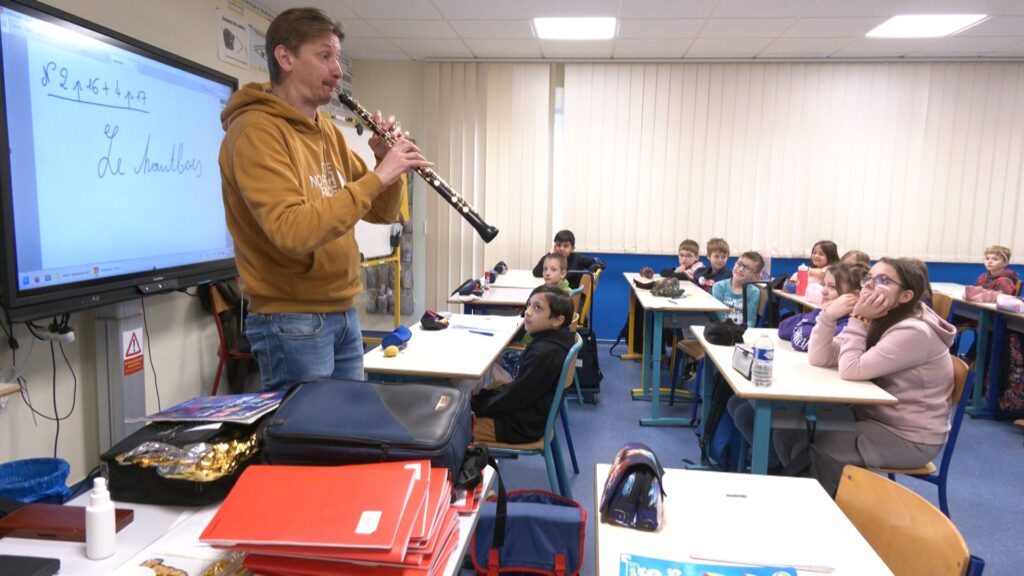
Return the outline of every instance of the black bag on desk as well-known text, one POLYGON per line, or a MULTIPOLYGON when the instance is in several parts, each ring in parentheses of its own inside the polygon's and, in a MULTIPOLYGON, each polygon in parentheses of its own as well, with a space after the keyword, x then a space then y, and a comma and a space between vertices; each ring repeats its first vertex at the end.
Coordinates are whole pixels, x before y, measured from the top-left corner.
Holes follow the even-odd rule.
POLYGON ((436 385, 385 383, 326 379, 295 385, 263 430, 265 461, 272 464, 329 465, 427 459, 435 466, 448 468, 453 478, 457 478, 472 434, 471 414, 468 397, 456 388, 436 385))
POLYGON ((189 421, 185 422, 153 422, 128 436, 101 456, 101 465, 113 499, 118 501, 161 505, 200 506, 223 500, 248 465, 259 461, 259 422, 251 425, 224 423, 217 428, 209 423, 189 421))

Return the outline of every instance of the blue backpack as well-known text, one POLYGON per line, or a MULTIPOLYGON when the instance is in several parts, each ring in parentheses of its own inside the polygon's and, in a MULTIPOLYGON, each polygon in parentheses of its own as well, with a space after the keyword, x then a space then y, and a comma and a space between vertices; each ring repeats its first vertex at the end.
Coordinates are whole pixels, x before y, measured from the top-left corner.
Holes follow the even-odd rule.
POLYGON ((715 374, 714 391, 712 396, 709 416, 707 421, 702 421, 695 430, 699 440, 701 448, 705 450, 712 464, 719 469, 733 471, 741 469, 739 459, 743 438, 727 409, 727 403, 734 395, 730 387, 719 374, 715 374))

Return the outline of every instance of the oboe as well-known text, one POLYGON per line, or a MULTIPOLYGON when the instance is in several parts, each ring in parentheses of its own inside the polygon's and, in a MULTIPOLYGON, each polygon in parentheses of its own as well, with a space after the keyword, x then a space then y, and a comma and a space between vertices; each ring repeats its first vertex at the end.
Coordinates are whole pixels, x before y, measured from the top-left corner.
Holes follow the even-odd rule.
MULTIPOLYGON (((479 234, 485 243, 489 243, 498 233, 498 229, 486 223, 467 201, 452 189, 450 185, 430 167, 416 168, 417 173, 447 201, 479 234)), ((371 114, 353 98, 339 91, 338 96, 340 102, 358 116, 361 121, 386 143, 389 149, 396 144, 395 139, 378 124, 371 114)))

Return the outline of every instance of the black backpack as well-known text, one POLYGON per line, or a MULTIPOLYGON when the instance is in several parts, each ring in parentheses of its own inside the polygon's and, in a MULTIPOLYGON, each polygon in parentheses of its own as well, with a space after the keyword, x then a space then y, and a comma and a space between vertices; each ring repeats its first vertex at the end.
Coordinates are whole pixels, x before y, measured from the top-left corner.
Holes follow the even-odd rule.
POLYGON ((580 327, 577 332, 581 336, 583 344, 578 357, 579 364, 576 374, 584 401, 593 404, 597 404, 600 384, 603 379, 603 374, 599 365, 597 339, 590 327, 580 327))

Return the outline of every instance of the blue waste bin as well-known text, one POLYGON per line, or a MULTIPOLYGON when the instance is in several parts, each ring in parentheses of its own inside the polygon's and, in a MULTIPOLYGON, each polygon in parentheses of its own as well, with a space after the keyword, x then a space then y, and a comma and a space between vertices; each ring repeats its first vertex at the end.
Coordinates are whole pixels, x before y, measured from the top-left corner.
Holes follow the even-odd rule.
POLYGON ((57 458, 35 458, 14 461, 0 464, 0 497, 31 503, 37 502, 61 504, 70 496, 70 491, 66 484, 70 469, 69 463, 65 460, 57 458))

